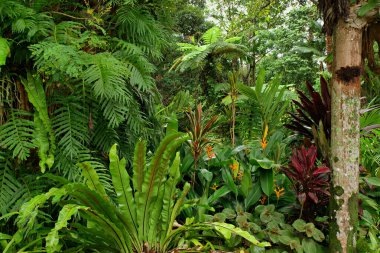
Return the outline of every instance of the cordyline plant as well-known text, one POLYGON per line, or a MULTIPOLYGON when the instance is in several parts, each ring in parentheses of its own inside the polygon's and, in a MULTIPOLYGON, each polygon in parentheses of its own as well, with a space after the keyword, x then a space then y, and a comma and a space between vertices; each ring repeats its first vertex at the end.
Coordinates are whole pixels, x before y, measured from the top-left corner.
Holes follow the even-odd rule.
POLYGON ((302 212, 307 205, 308 207, 313 204, 323 203, 327 202, 329 195, 330 197, 329 188, 329 177, 330 169, 324 166, 320 167, 315 166, 315 162, 317 157, 317 149, 313 144, 308 150, 303 146, 297 150, 293 150, 293 154, 291 158, 291 161, 288 167, 283 168, 283 171, 291 181, 296 192, 297 198, 301 206, 301 212, 300 216, 302 216, 302 212))
POLYGON ((307 137, 311 139, 315 138, 314 137, 313 132, 313 127, 318 129, 322 123, 325 136, 329 141, 331 133, 331 98, 327 82, 322 75, 320 78, 321 94, 314 89, 312 85, 308 82, 306 82, 306 86, 309 94, 309 98, 302 90, 297 90, 298 95, 300 101, 293 100, 293 103, 298 107, 295 114, 291 113, 292 119, 291 123, 286 125, 286 127, 307 137))

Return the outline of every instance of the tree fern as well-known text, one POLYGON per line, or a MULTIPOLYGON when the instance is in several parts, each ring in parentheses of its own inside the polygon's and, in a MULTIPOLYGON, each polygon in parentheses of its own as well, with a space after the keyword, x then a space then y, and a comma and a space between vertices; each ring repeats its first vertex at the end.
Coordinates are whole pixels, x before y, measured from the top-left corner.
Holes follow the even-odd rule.
POLYGON ((210 44, 218 42, 221 38, 222 37, 222 33, 220 29, 221 28, 215 27, 208 29, 203 35, 202 38, 205 43, 206 44, 210 44))
POLYGON ((36 147, 33 141, 34 127, 34 123, 31 119, 32 115, 26 112, 18 110, 11 110, 9 113, 7 122, 0 126, 0 146, 5 149, 11 150, 13 153, 13 157, 17 157, 21 160, 24 160, 28 158, 30 154, 30 150, 36 147))
POLYGON ((223 40, 221 31, 218 27, 213 27, 204 33, 202 37, 203 44, 199 45, 194 45, 186 43, 178 43, 179 50, 184 52, 183 55, 176 59, 171 69, 176 69, 182 71, 189 69, 202 68, 207 64, 210 59, 223 58, 238 59, 246 56, 247 49, 243 45, 236 43, 240 41, 238 37, 223 40))

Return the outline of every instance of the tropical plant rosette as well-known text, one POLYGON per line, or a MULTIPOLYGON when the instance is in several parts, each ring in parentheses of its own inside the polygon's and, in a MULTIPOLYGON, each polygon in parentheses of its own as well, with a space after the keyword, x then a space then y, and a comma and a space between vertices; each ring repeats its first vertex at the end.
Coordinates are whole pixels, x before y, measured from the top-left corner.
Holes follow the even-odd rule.
POLYGON ((316 204, 321 203, 326 203, 330 195, 329 188, 329 177, 330 169, 325 166, 316 167, 315 163, 317 156, 317 147, 313 145, 307 149, 303 146, 299 149, 293 150, 293 154, 290 160, 291 161, 288 167, 284 167, 282 170, 292 183, 297 196, 297 198, 302 207, 311 201, 316 204))

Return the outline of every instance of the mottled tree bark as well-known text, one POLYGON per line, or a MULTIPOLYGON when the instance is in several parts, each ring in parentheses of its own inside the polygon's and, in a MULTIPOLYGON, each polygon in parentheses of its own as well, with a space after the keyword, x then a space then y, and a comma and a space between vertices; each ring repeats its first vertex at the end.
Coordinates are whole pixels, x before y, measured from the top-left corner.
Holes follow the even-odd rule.
MULTIPOLYGON (((327 34, 326 35, 325 39, 326 45, 326 54, 328 55, 332 53, 333 49, 333 37, 331 35, 327 34)), ((332 72, 332 64, 329 62, 326 63, 328 72, 332 72)))
POLYGON ((356 235, 358 223, 358 208, 359 168, 360 134, 360 118, 359 114, 360 106, 360 80, 362 60, 361 54, 362 50, 362 31, 364 24, 361 20, 356 17, 356 12, 351 11, 350 19, 344 20, 341 18, 335 28, 334 39, 334 55, 332 89, 332 124, 331 147, 332 183, 332 199, 331 203, 332 219, 330 230, 330 252, 337 253, 341 253, 356 252, 356 235))

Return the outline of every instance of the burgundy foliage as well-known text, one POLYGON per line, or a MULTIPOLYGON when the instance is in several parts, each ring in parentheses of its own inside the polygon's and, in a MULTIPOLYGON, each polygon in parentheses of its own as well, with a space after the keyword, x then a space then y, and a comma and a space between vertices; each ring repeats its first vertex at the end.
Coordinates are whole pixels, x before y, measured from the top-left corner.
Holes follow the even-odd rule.
POLYGON ((293 185, 300 203, 302 207, 307 203, 325 203, 330 195, 329 190, 329 177, 330 169, 327 167, 316 167, 315 163, 317 156, 317 150, 316 146, 312 145, 308 150, 303 146, 299 149, 293 150, 293 154, 291 158, 291 161, 288 167, 283 168, 283 171, 286 175, 291 181, 293 185))
POLYGON ((321 94, 314 89, 312 85, 308 81, 306 84, 308 90, 309 96, 307 96, 303 91, 297 90, 299 98, 299 102, 294 100, 293 99, 293 103, 297 106, 296 113, 290 113, 292 120, 290 124, 286 124, 285 126, 290 129, 311 139, 313 138, 312 126, 319 130, 319 123, 322 122, 326 138, 329 140, 331 131, 331 99, 327 82, 321 75, 320 80, 321 90, 321 94))

